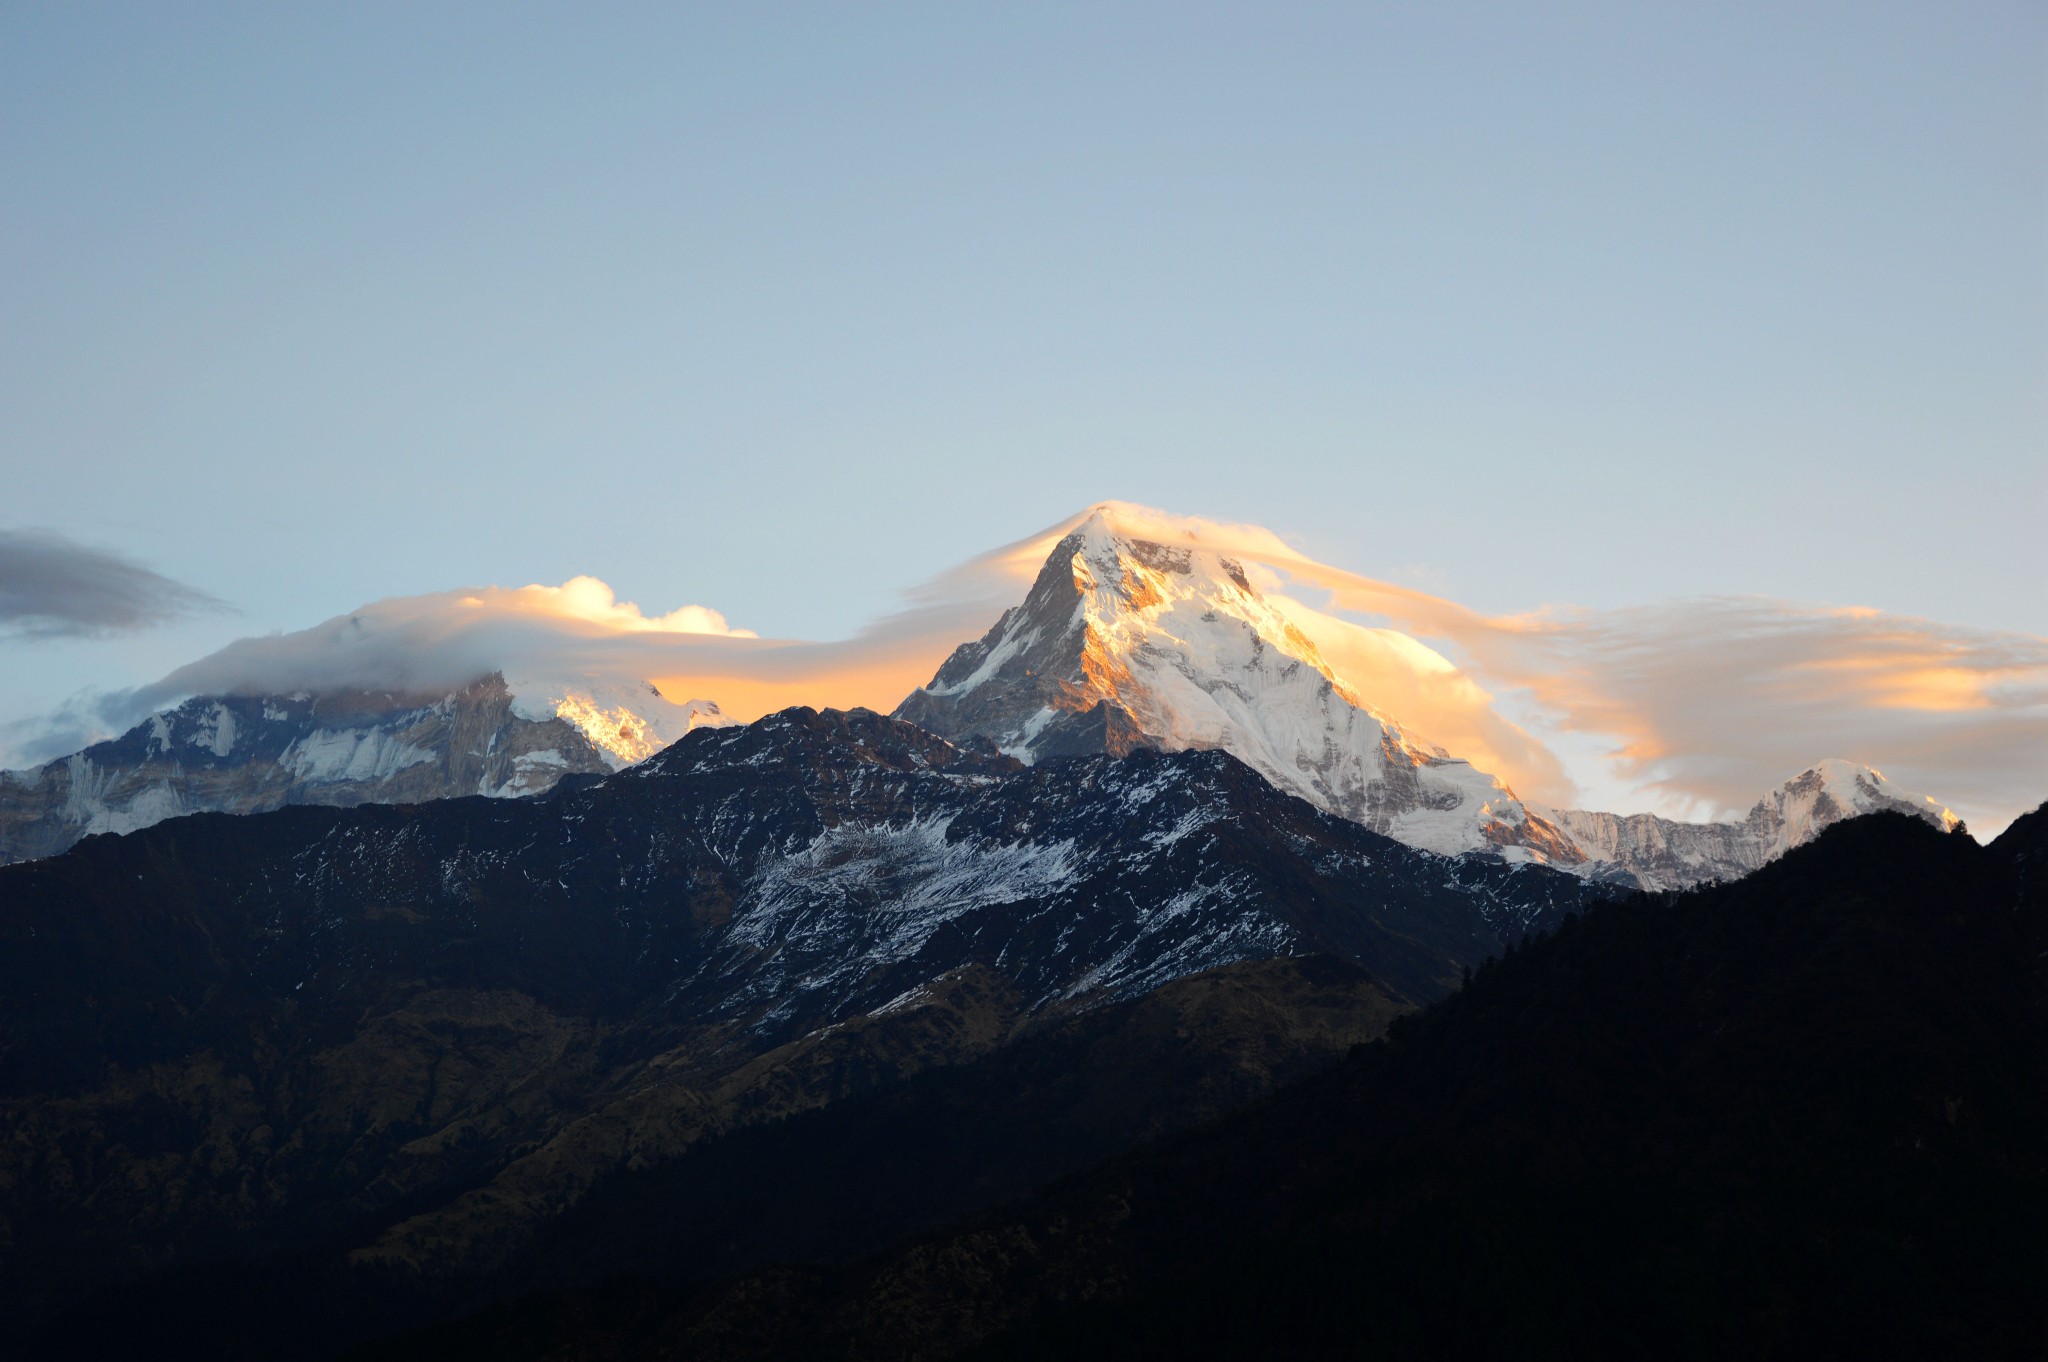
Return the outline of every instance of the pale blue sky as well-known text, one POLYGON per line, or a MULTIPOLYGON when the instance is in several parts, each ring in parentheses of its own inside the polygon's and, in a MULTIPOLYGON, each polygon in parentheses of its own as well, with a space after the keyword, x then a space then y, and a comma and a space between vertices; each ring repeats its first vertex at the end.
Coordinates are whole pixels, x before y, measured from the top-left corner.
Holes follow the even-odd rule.
POLYGON ((7 6, 0 24, 0 526, 50 528, 132 556, 239 609, 134 639, 0 644, 0 721, 45 709, 81 685, 134 686, 238 634, 305 625, 382 595, 597 574, 652 611, 697 601, 762 634, 839 637, 945 566, 1107 496, 1270 526, 1316 557, 1495 611, 1735 592, 1869 606, 1989 629, 2048 629, 2048 6, 1860 1, 1842 5, 458 6, 7 6))

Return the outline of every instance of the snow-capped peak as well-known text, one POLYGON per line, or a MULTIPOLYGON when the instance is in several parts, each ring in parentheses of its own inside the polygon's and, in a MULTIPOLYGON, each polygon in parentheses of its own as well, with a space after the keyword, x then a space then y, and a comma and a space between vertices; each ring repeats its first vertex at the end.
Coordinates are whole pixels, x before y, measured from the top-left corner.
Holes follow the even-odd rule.
POLYGON ((1178 535, 1171 545, 1146 538, 1142 526, 1112 504, 1099 507, 1056 544, 1023 603, 1006 612, 982 639, 963 645, 895 713, 957 742, 978 741, 1024 760, 1136 748, 1224 748, 1288 792, 1414 846, 1448 855, 1479 850, 1664 889, 1749 872, 1842 818, 1889 808, 1913 812, 1944 828, 1957 822, 1939 803, 1900 790, 1871 768, 1838 759, 1823 762, 1773 790, 1741 822, 1681 823, 1647 814, 1627 816, 1526 806, 1505 783, 1423 740, 1374 707, 1261 592, 1238 559, 1178 535))
POLYGON ((1622 815, 1578 810, 1541 810, 1541 815, 1562 831, 1585 856, 1588 867, 1619 866, 1645 888, 1664 889, 1745 875, 1846 818, 1887 810, 1912 814, 1948 831, 1961 821, 1937 801, 1904 791, 1870 767, 1833 757, 1797 774, 1769 791, 1738 821, 1698 823, 1674 821, 1649 814, 1622 815))
POLYGON ((1415 738, 1373 708, 1329 666, 1312 642, 1263 597, 1239 561, 1219 551, 1147 541, 1119 528, 1101 508, 1056 544, 1023 604, 1007 612, 982 640, 962 646, 896 713, 955 740, 975 737, 1025 761, 1092 750, 1223 748, 1285 788, 1333 811, 1427 849, 1449 853, 1488 847, 1540 854, 1548 835, 1503 783, 1415 738))
POLYGON ((1762 798, 1749 815, 1752 822, 1764 817, 1779 828, 1779 852, 1808 840, 1826 826, 1841 819, 1881 811, 1896 811, 1916 815, 1946 830, 1952 830, 1962 821, 1939 801, 1901 789, 1874 768, 1840 758, 1828 758, 1782 784, 1762 798))
POLYGON ((734 723, 711 700, 693 699, 679 704, 665 697, 653 683, 600 678, 545 679, 523 677, 506 679, 515 716, 533 721, 559 718, 571 724, 587 738, 614 771, 645 759, 696 728, 725 726, 734 723))
POLYGON ((591 677, 513 680, 495 672, 445 693, 347 692, 199 696, 147 717, 126 733, 30 771, 0 776, 0 863, 59 853, 83 835, 132 831, 170 817, 205 810, 252 812, 301 803, 409 802, 469 794, 512 797, 541 793, 569 774, 603 774, 641 760, 695 728, 730 724, 715 704, 698 699, 675 705, 649 683, 591 677))

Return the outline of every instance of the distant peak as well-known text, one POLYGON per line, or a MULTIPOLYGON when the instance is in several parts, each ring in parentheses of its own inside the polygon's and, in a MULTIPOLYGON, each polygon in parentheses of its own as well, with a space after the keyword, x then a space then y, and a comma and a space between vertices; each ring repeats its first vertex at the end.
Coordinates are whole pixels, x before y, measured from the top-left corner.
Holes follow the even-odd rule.
POLYGON ((1077 527, 1077 531, 1092 531, 1111 536, 1128 537, 1144 537, 1141 527, 1150 519, 1156 519, 1158 513, 1134 504, 1110 500, 1098 502, 1089 507, 1077 527))
POLYGON ((1782 784, 1770 798, 1780 802, 1792 798, 1825 796, 1851 815, 1890 809, 1914 814, 1948 830, 1960 825, 1961 819, 1937 799, 1899 787, 1874 767, 1845 758, 1831 757, 1822 760, 1782 784))

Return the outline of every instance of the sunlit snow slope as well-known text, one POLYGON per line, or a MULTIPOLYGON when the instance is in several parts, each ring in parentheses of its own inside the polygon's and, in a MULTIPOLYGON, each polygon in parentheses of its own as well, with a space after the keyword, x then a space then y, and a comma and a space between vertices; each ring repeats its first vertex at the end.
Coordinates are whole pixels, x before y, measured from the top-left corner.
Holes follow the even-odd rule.
POLYGON ((1022 604, 1006 612, 981 640, 962 645, 895 713, 958 742, 976 740, 1029 762, 1099 750, 1221 748, 1316 805, 1420 848, 1444 854, 1492 850, 1511 860, 1538 860, 1586 874, 1664 888, 1745 873, 1841 818, 1882 808, 1903 808, 1945 825, 1954 821, 1944 808, 1897 790, 1869 769, 1831 760, 1772 791, 1742 823, 1702 824, 1530 807, 1504 783, 1376 711, 1258 591, 1240 563, 1222 552, 1153 542, 1121 529, 1104 508, 1058 542, 1022 604))
POLYGON ((907 699, 896 714, 951 738, 978 738, 1025 760, 1100 750, 1223 748, 1279 786, 1367 827, 1427 850, 1454 853, 1491 846, 1555 855, 1564 850, 1552 829, 1532 818, 1503 783, 1416 737, 1373 709, 1332 671, 1311 642, 1260 595, 1236 560, 1218 553, 1121 536, 1100 512, 1058 543, 1023 604, 1007 612, 982 640, 959 648, 930 683, 907 699))

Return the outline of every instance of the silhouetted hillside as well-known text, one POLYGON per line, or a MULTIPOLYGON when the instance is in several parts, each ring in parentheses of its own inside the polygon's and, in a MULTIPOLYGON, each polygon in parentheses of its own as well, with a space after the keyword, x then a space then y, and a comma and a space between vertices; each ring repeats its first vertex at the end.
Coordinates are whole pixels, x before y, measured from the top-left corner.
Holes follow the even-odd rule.
POLYGON ((1989 849, 1898 816, 1855 820, 1741 883, 1603 907, 1477 974, 1467 990, 1398 1025, 1392 1038, 1224 1123, 1150 1146, 997 1212, 854 1265, 761 1271, 709 1292, 651 1286, 545 1301, 432 1334, 389 1356, 569 1358, 1309 1357, 1740 1356, 2040 1356, 2048 1327, 2048 1025, 2042 980, 2048 819, 2036 813, 1989 849))
MULTIPOLYGON (((124 837, 90 837, 62 856, 0 868, 0 1303, 25 1331, 124 1283, 309 1254, 355 1253, 370 1266, 450 1282, 490 1276, 599 1182, 684 1155, 699 1142, 977 1057, 1029 1033, 1218 966, 1316 954, 1344 957, 1371 975, 1375 1000, 1415 1004, 1455 988, 1463 966, 1608 891, 1541 867, 1431 856, 1311 808, 1220 751, 1099 757, 1028 769, 870 713, 790 710, 745 728, 698 731, 629 771, 595 784, 572 779, 543 798, 180 817, 124 837)), ((1087 1144, 1064 1169, 1124 1145, 1087 1144)), ((1331 1060, 1349 1040, 1308 1047, 1331 1060)))

